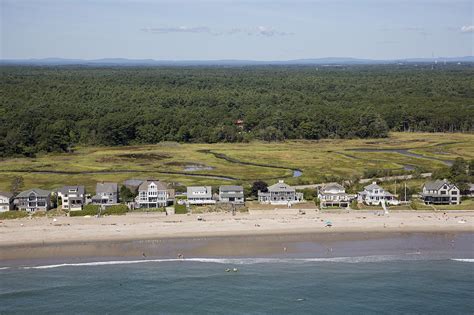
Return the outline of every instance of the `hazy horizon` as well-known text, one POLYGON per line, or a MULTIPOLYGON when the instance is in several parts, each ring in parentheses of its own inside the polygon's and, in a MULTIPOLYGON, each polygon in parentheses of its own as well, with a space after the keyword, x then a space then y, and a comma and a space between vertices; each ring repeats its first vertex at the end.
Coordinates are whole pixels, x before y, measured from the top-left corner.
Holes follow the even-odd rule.
POLYGON ((473 14, 473 5, 471 1, 424 0, 404 1, 381 0, 339 1, 318 0, 314 1, 247 1, 213 0, 199 1, 181 0, 177 1, 163 0, 89 0, 85 1, 71 0, 1 0, 1 59, 61 58, 70 59, 91 59, 114 58, 168 60, 236 60, 279 61, 335 57, 386 60, 413 58, 454 57, 472 56, 474 35, 473 14))

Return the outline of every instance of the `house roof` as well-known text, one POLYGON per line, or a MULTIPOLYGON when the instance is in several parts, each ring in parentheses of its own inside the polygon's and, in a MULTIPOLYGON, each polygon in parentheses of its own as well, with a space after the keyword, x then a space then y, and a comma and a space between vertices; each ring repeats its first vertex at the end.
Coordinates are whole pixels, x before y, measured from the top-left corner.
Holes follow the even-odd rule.
POLYGON ((96 188, 96 193, 105 193, 103 192, 109 193, 113 193, 118 192, 118 185, 117 183, 107 182, 100 182, 102 183, 97 183, 96 188))
POLYGON ((345 191, 345 188, 341 185, 337 183, 329 183, 325 185, 321 188, 321 192, 324 193, 326 193, 332 191, 338 191, 340 190, 345 191))
POLYGON ((188 198, 193 196, 204 197, 212 197, 212 187, 210 186, 188 186, 187 189, 187 196, 188 198), (196 192, 203 192, 203 193, 195 195, 193 194, 196 192))
POLYGON ((438 190, 443 187, 443 185, 447 184, 449 189, 455 186, 445 179, 443 180, 441 180, 429 181, 424 184, 424 187, 428 190, 438 190))
POLYGON ((64 186, 60 188, 59 191, 63 194, 69 193, 69 190, 75 189, 76 190, 78 194, 82 194, 82 196, 85 192, 85 187, 83 186, 64 186))
POLYGON ((373 182, 373 183, 369 185, 364 187, 365 190, 383 189, 382 187, 376 184, 376 182, 373 182))
POLYGON ((17 197, 28 197, 32 192, 36 194, 37 196, 41 196, 45 197, 49 196, 51 192, 46 190, 35 188, 20 192, 17 197))
POLYGON ((8 192, 1 192, 0 190, 0 196, 3 196, 8 198, 12 198, 13 196, 13 194, 8 192))
POLYGON ((283 192, 287 191, 290 192, 294 192, 295 190, 296 189, 283 182, 283 180, 280 180, 279 182, 275 184, 268 187, 268 191, 271 192, 283 192))
POLYGON ((146 191, 148 190, 148 186, 152 183, 156 184, 157 188, 157 190, 168 190, 168 185, 165 183, 158 180, 145 180, 139 187, 139 191, 146 191))
POLYGON ((243 188, 242 186, 230 185, 223 185, 219 187, 219 191, 222 193, 235 192, 243 192, 243 188))

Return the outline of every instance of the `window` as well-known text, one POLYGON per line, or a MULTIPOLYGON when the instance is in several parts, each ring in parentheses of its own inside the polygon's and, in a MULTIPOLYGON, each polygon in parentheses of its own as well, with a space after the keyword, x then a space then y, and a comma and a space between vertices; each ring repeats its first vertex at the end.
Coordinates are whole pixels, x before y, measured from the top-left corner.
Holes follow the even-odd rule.
POLYGON ((457 191, 453 190, 451 192, 452 195, 456 195, 459 193, 457 191))
POLYGON ((441 195, 446 195, 446 191, 443 190, 441 191, 440 192, 441 195))

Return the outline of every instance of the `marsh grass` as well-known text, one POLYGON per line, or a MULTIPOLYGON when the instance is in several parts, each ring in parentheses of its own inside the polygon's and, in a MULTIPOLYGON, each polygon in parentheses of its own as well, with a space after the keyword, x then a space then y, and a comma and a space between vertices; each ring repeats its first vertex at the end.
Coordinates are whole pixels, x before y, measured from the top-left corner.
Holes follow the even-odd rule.
POLYGON ((454 133, 391 133, 388 139, 362 139, 344 140, 338 139, 314 141, 257 142, 245 143, 187 144, 163 144, 121 147, 78 147, 74 153, 64 154, 40 154, 34 158, 26 158, 22 157, 2 160, 0 164, 0 190, 9 190, 12 179, 16 176, 22 176, 24 180, 24 187, 37 187, 45 189, 52 189, 65 185, 85 185, 89 192, 94 191, 96 181, 111 181, 120 183, 129 178, 156 178, 170 182, 176 182, 186 185, 213 185, 237 184, 250 185, 253 181, 261 179, 273 184, 279 178, 284 178, 288 184, 303 184, 342 180, 362 176, 367 169, 386 170, 403 173, 403 165, 412 165, 420 169, 432 171, 446 166, 442 161, 429 159, 453 159, 460 156, 466 159, 474 159, 474 135, 454 133), (354 152, 349 149, 362 148, 409 149, 428 158, 418 158, 391 152, 354 152), (240 161, 284 167, 278 168, 233 163, 205 152, 205 150, 220 153, 240 161), (159 172, 175 172, 207 175, 228 176, 236 179, 231 181, 217 178, 205 177, 193 177, 182 174, 165 174, 159 172), (183 169, 185 165, 204 165, 213 169, 187 172, 183 169), (33 173, 28 171, 51 171, 74 172, 67 174, 33 173), (291 169, 301 169, 303 173, 301 177, 294 178, 291 169))

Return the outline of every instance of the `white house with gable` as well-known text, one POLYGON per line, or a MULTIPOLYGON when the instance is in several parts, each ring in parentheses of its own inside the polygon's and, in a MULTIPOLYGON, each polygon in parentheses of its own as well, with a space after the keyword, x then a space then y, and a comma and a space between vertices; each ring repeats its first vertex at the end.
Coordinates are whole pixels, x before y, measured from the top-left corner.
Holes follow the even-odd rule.
POLYGON ((368 205, 381 205, 383 201, 388 205, 398 205, 399 203, 395 196, 389 192, 385 190, 375 182, 369 185, 364 187, 364 190, 358 193, 358 203, 364 203, 368 205))

